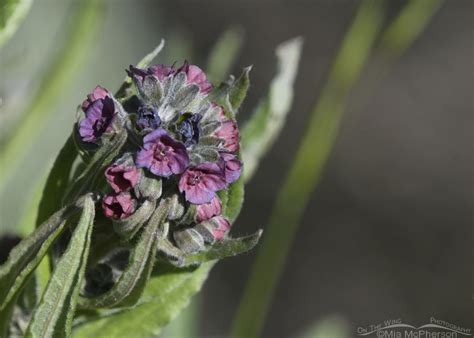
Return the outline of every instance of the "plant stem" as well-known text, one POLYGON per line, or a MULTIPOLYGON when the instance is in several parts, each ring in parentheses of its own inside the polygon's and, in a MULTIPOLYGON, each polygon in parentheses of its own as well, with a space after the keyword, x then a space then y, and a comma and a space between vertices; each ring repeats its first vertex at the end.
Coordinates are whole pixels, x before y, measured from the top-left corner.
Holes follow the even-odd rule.
POLYGON ((349 91, 359 76, 370 54, 383 19, 383 3, 379 1, 362 1, 351 26, 343 41, 328 78, 327 82, 313 111, 308 128, 295 157, 294 163, 278 195, 261 244, 231 330, 231 337, 258 337, 262 329, 272 296, 284 266, 285 260, 311 194, 320 177, 321 173, 337 134, 338 127, 349 91))

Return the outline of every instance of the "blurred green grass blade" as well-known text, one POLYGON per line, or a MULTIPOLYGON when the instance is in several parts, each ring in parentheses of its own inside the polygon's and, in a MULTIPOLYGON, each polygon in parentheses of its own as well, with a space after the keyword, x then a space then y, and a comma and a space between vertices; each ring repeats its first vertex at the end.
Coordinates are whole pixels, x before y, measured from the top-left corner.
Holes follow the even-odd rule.
POLYGON ((395 58, 405 51, 421 33, 430 21, 433 16, 440 8, 444 1, 440 0, 418 1, 420 0, 409 0, 409 2, 405 5, 397 16, 390 24, 383 34, 379 47, 382 51, 392 58, 395 58))
POLYGON ((286 179, 280 190, 268 224, 265 229, 266 233, 260 246, 246 288, 231 329, 231 337, 241 337, 252 338, 260 335, 273 293, 282 270, 287 255, 311 193, 317 183, 335 138, 348 93, 367 61, 383 19, 383 3, 376 1, 362 1, 351 26, 343 41, 330 73, 326 84, 314 109, 307 129, 286 179))
POLYGON ((0 0, 0 48, 12 37, 17 30, 28 13, 34 0, 0 0))
POLYGON ((21 118, 17 123, 17 127, 12 131, 0 149, 0 193, 4 190, 5 185, 18 168, 20 163, 26 155, 34 141, 39 135, 52 113, 59 97, 70 88, 74 78, 79 72, 88 55, 98 27, 103 7, 101 0, 87 0, 74 3, 74 16, 69 21, 69 32, 66 36, 56 59, 51 65, 50 69, 45 74, 39 87, 39 91, 29 104, 21 118))
POLYGON ((309 328, 299 337, 304 338, 348 338, 352 337, 351 327, 347 321, 343 318, 337 315, 333 315, 321 319, 316 322, 309 328))
POLYGON ((233 66, 243 43, 243 32, 238 28, 234 27, 227 30, 221 35, 211 51, 207 61, 206 72, 209 78, 213 81, 219 82, 223 80, 227 77, 233 66))
POLYGON ((244 126, 242 130, 242 153, 244 164, 244 180, 249 181, 257 168, 261 159, 273 144, 280 132, 290 110, 293 99, 293 87, 298 68, 303 42, 302 38, 296 38, 285 42, 277 47, 276 52, 278 63, 278 71, 271 83, 268 95, 259 105, 252 115, 250 119, 244 126))

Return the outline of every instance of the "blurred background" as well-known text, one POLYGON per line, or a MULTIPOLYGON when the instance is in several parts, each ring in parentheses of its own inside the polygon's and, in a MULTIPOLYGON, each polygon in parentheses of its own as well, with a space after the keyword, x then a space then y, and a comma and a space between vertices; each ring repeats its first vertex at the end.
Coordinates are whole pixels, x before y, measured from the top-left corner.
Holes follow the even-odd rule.
MULTIPOLYGON (((263 329, 262 337, 296 337, 317 323, 334 323, 347 337, 355 336, 357 327, 399 318, 415 327, 427 324, 432 317, 472 329, 473 309, 472 302, 473 156, 473 80, 474 2, 470 0, 444 1, 410 47, 382 66, 377 58, 369 58, 347 101, 337 137, 316 188, 312 193, 289 254, 263 329)), ((246 199, 243 210, 232 231, 236 235, 248 234, 265 227, 277 195, 289 169, 336 54, 359 5, 358 1, 300 0, 274 1, 109 0, 95 7, 90 21, 71 35, 71 26, 86 1, 35 0, 15 35, 0 48, 0 139, 4 144, 24 117, 40 106, 45 119, 23 137, 28 147, 26 156, 17 154, 18 167, 3 186, 0 201, 0 233, 14 233, 36 183, 44 174, 71 130, 77 106, 97 83, 111 89, 118 88, 125 75, 124 69, 139 60, 165 37, 167 43, 157 63, 180 63, 184 58, 205 68, 209 53, 223 32, 234 26, 244 39, 231 73, 239 74, 244 66, 253 65, 250 91, 238 118, 244 123, 267 90, 276 66, 274 50, 279 43, 296 36, 304 36, 304 47, 295 86, 294 102, 281 134, 246 189, 246 199), (49 98, 37 103, 38 97, 63 56, 72 61, 59 64, 65 74, 57 88, 51 88, 49 98), (76 46, 68 46, 72 38, 76 46)), ((257 251, 223 261, 214 268, 199 299, 199 337, 219 337, 227 334, 257 251)), ((406 1, 387 1, 384 7, 382 29, 404 8, 406 1)))

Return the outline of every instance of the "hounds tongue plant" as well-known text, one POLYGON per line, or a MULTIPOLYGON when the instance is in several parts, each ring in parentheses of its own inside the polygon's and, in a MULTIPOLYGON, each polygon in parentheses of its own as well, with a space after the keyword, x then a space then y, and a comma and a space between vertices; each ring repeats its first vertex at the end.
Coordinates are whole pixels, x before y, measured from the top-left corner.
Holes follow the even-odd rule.
MULTIPOLYGON (((30 337, 85 336, 110 333, 101 329, 113 327, 125 315, 142 315, 158 306, 160 312, 155 324, 136 334, 142 336, 155 334, 187 304, 191 296, 198 291, 216 260, 242 253, 253 248, 259 241, 262 231, 239 238, 231 238, 229 233, 243 202, 243 165, 240 152, 240 132, 235 118, 248 90, 250 67, 245 68, 241 76, 213 86, 202 69, 185 61, 180 67, 149 64, 163 47, 163 43, 136 66, 130 66, 127 72, 128 77, 115 95, 99 85, 87 96, 78 109, 78 119, 69 138, 56 159, 45 186, 38 210, 36 230, 12 250, 8 259, 0 268, 0 337, 13 333, 30 337), (43 292, 36 285, 35 270, 47 254, 51 267, 48 283, 43 292), (36 289, 38 301, 28 308, 16 311, 27 291, 36 289)), ((299 42, 287 48, 301 48, 299 42)))

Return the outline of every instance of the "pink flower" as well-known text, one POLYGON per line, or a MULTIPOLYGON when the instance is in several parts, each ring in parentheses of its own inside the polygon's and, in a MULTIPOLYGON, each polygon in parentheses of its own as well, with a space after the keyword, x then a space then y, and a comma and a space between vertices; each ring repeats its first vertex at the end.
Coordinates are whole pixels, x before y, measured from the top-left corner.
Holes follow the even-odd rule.
POLYGON ((87 99, 83 101, 82 105, 81 106, 83 111, 86 112, 87 108, 93 103, 98 100, 103 99, 109 95, 108 91, 104 88, 98 85, 93 91, 93 92, 87 95, 87 99))
POLYGON ((128 217, 135 211, 136 203, 130 194, 122 192, 123 193, 112 193, 104 197, 102 202, 102 206, 105 216, 115 219, 124 219, 128 217))
POLYGON ((179 182, 179 190, 185 194, 185 199, 190 202, 196 204, 200 204, 209 203, 214 197, 216 192, 225 188, 227 186, 224 175, 221 168, 215 163, 205 162, 193 168, 188 168, 183 174, 179 182))
POLYGON ((198 66, 194 65, 189 65, 187 61, 185 61, 182 67, 177 70, 176 73, 184 72, 186 74, 188 83, 195 84, 199 86, 200 92, 204 94, 208 94, 213 88, 211 83, 207 79, 205 74, 198 66))
POLYGON ((199 222, 205 221, 215 216, 217 216, 221 214, 221 203, 220 199, 216 196, 209 202, 204 204, 197 205, 196 216, 196 220, 199 222))
POLYGON ((138 182, 140 177, 140 173, 139 169, 133 166, 128 166, 121 164, 113 164, 107 168, 105 172, 106 179, 112 188, 116 193, 128 191, 136 186, 138 182))
POLYGON ((231 120, 225 120, 217 130, 215 133, 215 136, 224 140, 224 147, 230 152, 235 152, 239 150, 239 130, 236 123, 231 120))

